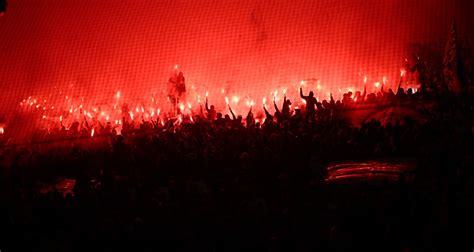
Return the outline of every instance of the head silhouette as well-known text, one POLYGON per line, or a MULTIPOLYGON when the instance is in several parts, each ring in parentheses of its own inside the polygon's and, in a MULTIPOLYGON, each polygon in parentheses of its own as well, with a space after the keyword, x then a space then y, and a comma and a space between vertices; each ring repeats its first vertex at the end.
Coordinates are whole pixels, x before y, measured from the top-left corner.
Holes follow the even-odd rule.
POLYGON ((309 97, 313 97, 314 95, 313 91, 310 91, 309 93, 309 97))

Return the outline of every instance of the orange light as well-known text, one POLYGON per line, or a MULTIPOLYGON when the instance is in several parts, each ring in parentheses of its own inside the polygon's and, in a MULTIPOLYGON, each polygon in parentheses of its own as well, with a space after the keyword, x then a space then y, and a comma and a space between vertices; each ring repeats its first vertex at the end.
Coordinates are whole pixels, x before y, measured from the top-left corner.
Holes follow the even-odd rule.
POLYGON ((236 103, 238 103, 240 99, 238 96, 234 96, 233 98, 233 102, 236 103))
POLYGON ((94 127, 91 131, 91 137, 94 137, 95 130, 94 127))
POLYGON ((380 86, 380 82, 376 82, 375 81, 374 86, 378 88, 380 86))

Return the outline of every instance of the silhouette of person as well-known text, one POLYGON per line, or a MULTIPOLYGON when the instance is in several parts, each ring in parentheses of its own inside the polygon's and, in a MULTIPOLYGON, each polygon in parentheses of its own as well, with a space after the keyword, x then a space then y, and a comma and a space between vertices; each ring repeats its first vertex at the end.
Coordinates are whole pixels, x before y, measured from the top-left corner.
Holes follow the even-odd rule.
POLYGON ((306 120, 310 119, 313 120, 315 116, 315 108, 317 101, 314 95, 313 91, 310 91, 308 96, 304 96, 303 94, 302 87, 300 87, 300 97, 306 101, 306 120))

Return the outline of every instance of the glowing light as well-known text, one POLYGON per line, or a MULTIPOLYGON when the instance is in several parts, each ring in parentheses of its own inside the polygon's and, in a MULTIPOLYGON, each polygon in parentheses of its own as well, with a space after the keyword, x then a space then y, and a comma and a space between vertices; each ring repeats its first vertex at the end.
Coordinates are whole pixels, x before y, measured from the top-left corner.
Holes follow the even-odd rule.
POLYGON ((188 102, 187 104, 189 109, 191 109, 192 108, 191 103, 188 102))
POLYGON ((306 104, 306 100, 305 99, 301 99, 302 103, 305 104, 306 104))
POLYGON ((71 115, 73 111, 72 107, 69 111, 69 112, 71 115))
POLYGON ((94 127, 91 131, 91 137, 94 137, 95 130, 94 127))
POLYGON ((197 100, 198 104, 202 104, 201 103, 200 95, 197 95, 197 100))
POLYGON ((43 114, 42 119, 45 119, 46 117, 46 115, 44 115, 43 114))
POLYGON ((178 65, 176 64, 174 68, 175 68, 176 71, 178 69, 178 65))
POLYGON ((364 76, 364 84, 366 84, 368 79, 368 77, 366 76, 364 76))
POLYGON ((161 115, 160 114, 160 108, 158 108, 157 111, 157 116, 161 115))
POLYGON ((63 120, 62 114, 59 118, 59 121, 62 122, 63 120))
POLYGON ((300 87, 304 85, 305 83, 305 81, 303 79, 300 83, 300 87))
POLYGON ((233 96, 233 101, 234 103, 238 103, 240 99, 238 96, 233 96))
POLYGON ((2 134, 3 135, 5 131, 4 128, 5 127, 0 127, 0 134, 2 134))
POLYGON ((385 85, 386 83, 386 78, 387 77, 383 76, 382 81, 385 85))
POLYGON ((116 96, 117 99, 121 98, 120 97, 120 91, 117 91, 116 96))
POLYGON ((209 94, 209 92, 207 90, 205 94, 206 98, 207 98, 209 94))
POLYGON ((262 100, 263 105, 265 106, 266 104, 266 97, 263 97, 262 100))
POLYGON ((224 88, 222 88, 221 91, 222 94, 226 93, 225 92, 224 88))
POLYGON ((374 86, 378 88, 380 86, 380 82, 376 82, 375 81, 374 86))
POLYGON ((406 71, 403 69, 401 69, 400 72, 400 77, 403 77, 405 75, 406 71))
POLYGON ((110 116, 106 116, 106 121, 108 122, 110 118, 108 117, 110 116))
POLYGON ((184 104, 180 103, 179 107, 180 109, 180 111, 184 111, 185 107, 184 104))
POLYGON ((299 108, 299 106, 295 106, 295 110, 298 110, 299 108))
POLYGON ((128 113, 130 114, 131 120, 134 120, 134 116, 133 112, 128 113))
POLYGON ((285 96, 286 94, 287 89, 285 87, 282 91, 285 96))
POLYGON ((225 100, 227 105, 229 105, 229 100, 227 96, 226 95, 225 100))

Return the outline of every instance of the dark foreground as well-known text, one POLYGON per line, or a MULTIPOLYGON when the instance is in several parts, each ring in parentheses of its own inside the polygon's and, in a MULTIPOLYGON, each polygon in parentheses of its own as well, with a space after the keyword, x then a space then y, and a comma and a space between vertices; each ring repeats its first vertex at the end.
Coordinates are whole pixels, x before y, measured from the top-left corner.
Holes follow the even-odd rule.
POLYGON ((356 128, 336 120, 314 123, 272 123, 250 128, 234 123, 218 125, 205 120, 171 129, 149 130, 125 135, 104 137, 100 145, 92 141, 79 147, 73 142, 59 148, 39 146, 4 146, 1 150, 1 175, 0 250, 5 251, 35 250, 50 251, 118 250, 132 244, 133 250, 222 251, 428 251, 471 251, 474 247, 472 236, 474 201, 473 150, 472 111, 470 103, 436 107, 428 122, 422 124, 407 120, 403 125, 383 126, 374 120, 356 128), (374 159, 413 160, 416 166, 409 174, 401 173, 395 179, 347 180, 340 183, 326 183, 328 164, 342 159, 363 160, 374 159), (69 193, 47 185, 56 184, 62 178, 76 182, 69 193))

